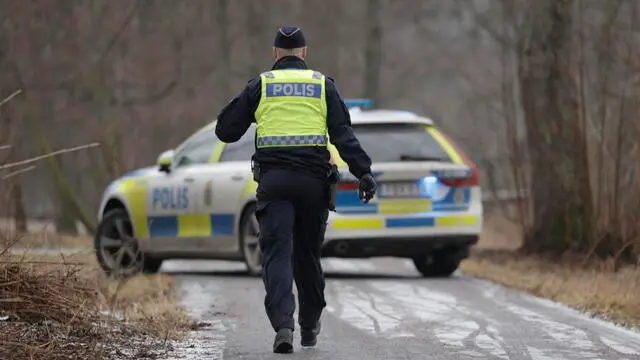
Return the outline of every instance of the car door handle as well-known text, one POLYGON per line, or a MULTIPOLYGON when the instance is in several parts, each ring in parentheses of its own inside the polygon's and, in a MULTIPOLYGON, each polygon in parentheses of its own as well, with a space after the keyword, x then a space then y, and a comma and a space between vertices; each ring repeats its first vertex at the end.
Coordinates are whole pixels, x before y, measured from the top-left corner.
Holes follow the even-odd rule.
POLYGON ((190 183, 194 182, 194 178, 184 178, 184 182, 190 183))
POLYGON ((240 181, 244 179, 244 176, 243 176, 239 174, 234 174, 236 175, 231 176, 231 179, 234 181, 240 181))

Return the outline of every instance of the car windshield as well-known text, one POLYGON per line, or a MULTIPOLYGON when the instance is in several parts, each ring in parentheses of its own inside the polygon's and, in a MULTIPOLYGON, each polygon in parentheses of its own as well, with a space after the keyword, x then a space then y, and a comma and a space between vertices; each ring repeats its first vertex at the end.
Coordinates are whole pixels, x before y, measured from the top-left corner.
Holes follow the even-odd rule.
POLYGON ((373 162, 425 161, 440 161, 451 162, 450 157, 431 134, 425 130, 425 125, 419 124, 367 124, 355 125, 354 123, 353 128, 356 135, 364 149, 369 155, 373 162))
POLYGON ((218 141, 215 135, 215 128, 207 128, 188 139, 175 156, 176 164, 178 166, 183 166, 187 165, 208 163, 212 153, 218 141))
MULTIPOLYGON (((183 142, 174 148, 175 153, 179 153, 196 138, 200 137, 202 133, 207 132, 211 132, 208 130, 215 130, 215 124, 217 120, 214 120, 214 121, 200 128, 187 137, 183 142)), ((215 138, 216 142, 218 140, 216 136, 215 138)))

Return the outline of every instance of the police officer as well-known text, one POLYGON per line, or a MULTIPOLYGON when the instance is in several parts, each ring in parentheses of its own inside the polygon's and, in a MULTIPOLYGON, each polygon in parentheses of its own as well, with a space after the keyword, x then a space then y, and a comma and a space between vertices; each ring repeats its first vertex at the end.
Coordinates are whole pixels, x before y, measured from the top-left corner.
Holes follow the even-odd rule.
POLYGON ((308 69, 304 59, 308 53, 302 29, 291 26, 283 26, 277 31, 273 48, 273 55, 276 61, 272 68, 249 82, 244 90, 225 107, 218 116, 216 134, 222 142, 237 142, 247 130, 252 122, 256 123, 256 151, 252 158, 258 183, 256 216, 260 226, 260 246, 262 254, 262 276, 266 292, 264 304, 268 318, 276 333, 273 348, 274 353, 293 353, 293 339, 295 303, 292 288, 294 278, 297 287, 299 312, 298 321, 301 331, 301 346, 315 346, 320 329, 320 316, 326 304, 324 297, 324 280, 320 259, 321 249, 328 216, 329 192, 330 154, 327 149, 328 137, 348 166, 351 173, 359 179, 360 197, 366 203, 375 195, 376 183, 370 171, 371 160, 362 148, 351 127, 349 113, 332 79, 317 71, 308 69))

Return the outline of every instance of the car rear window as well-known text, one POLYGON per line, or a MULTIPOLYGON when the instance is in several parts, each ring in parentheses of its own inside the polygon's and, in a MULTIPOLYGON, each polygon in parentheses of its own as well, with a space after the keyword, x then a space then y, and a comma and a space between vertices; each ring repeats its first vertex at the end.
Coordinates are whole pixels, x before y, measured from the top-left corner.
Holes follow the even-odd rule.
MULTIPOLYGON (((357 125, 353 124, 353 129, 362 146, 374 162, 393 162, 402 161, 402 155, 407 155, 416 158, 432 158, 447 162, 451 161, 449 156, 439 144, 425 129, 425 125, 415 124, 367 124, 357 125)), ((252 125, 239 141, 227 144, 222 154, 220 161, 249 161, 255 150, 254 146, 255 126, 252 125)))
POLYGON ((354 123, 353 128, 356 135, 364 149, 369 155, 373 162, 393 162, 402 161, 403 155, 407 156, 416 160, 420 158, 430 159, 450 162, 451 160, 449 156, 443 148, 439 145, 438 141, 427 132, 424 125, 418 124, 367 124, 355 125, 354 123))

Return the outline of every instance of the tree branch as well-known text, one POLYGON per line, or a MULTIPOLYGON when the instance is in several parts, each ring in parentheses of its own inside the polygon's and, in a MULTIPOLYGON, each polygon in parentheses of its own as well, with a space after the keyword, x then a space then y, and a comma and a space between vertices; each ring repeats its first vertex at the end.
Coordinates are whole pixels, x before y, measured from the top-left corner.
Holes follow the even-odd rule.
POLYGON ((120 100, 115 97, 112 97, 112 104, 123 107, 127 107, 139 105, 146 105, 154 103, 162 100, 168 96, 178 87, 179 83, 179 79, 173 79, 163 88, 157 92, 150 94, 146 96, 137 97, 133 97, 128 99, 120 100))
MULTIPOLYGON (((160 101, 172 94, 178 87, 182 79, 183 67, 181 54, 177 54, 174 66, 174 72, 173 79, 168 82, 163 88, 156 92, 149 94, 136 97, 135 96, 131 96, 125 99, 118 99, 114 93, 111 97, 111 103, 116 106, 129 107, 139 105, 149 105, 160 101)), ((120 87, 133 87, 132 84, 125 83, 121 83, 120 87)))
POLYGON ((48 158, 65 153, 73 152, 84 149, 100 146, 100 143, 94 142, 96 143, 92 143, 84 145, 59 150, 48 153, 35 157, 20 161, 6 164, 0 165, 0 170, 3 170, 32 163, 48 158))
POLYGON ((111 38, 107 42, 105 48, 96 56, 95 56, 82 66, 74 73, 61 80, 48 84, 38 84, 41 86, 51 86, 58 87, 61 85, 72 83, 80 78, 84 72, 90 69, 101 62, 107 57, 118 42, 144 3, 149 0, 136 0, 130 11, 127 14, 125 18, 111 38))
POLYGON ((0 179, 5 180, 7 179, 21 174, 35 169, 35 166, 29 166, 29 167, 14 171, 2 176, 0 179))
POLYGON ((14 98, 16 96, 22 93, 22 89, 18 89, 7 97, 1 101, 0 102, 0 107, 4 105, 14 98))

